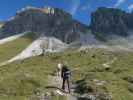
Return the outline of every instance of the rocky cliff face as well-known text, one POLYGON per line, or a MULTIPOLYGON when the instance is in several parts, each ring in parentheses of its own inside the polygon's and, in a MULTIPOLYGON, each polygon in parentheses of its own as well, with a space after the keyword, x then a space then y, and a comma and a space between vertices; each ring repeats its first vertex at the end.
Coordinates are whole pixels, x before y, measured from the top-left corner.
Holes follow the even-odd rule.
POLYGON ((81 32, 85 32, 87 28, 86 27, 86 26, 81 24, 78 22, 74 20, 73 20, 71 15, 61 10, 52 8, 35 8, 30 7, 26 8, 21 10, 22 11, 17 12, 16 16, 7 21, 3 27, 2 28, 2 32, 4 33, 1 38, 11 35, 21 33, 27 31, 29 31, 34 32, 38 34, 42 34, 48 36, 52 36, 58 38, 63 41, 67 43, 69 43, 78 39, 79 39, 80 35, 81 32))
POLYGON ((86 26, 80 23, 73 19, 71 15, 68 13, 56 8, 38 8, 29 7, 22 9, 23 10, 17 12, 15 17, 13 17, 5 23, 2 27, 1 32, 4 34, 0 35, 0 38, 2 38, 16 34, 23 33, 21 32, 29 31, 37 33, 39 36, 42 35, 54 37, 59 39, 66 43, 70 43, 77 40, 81 39, 82 33, 87 33, 89 29, 90 30, 91 30, 95 37, 99 37, 97 38, 101 40, 109 39, 105 37, 114 35, 123 36, 127 36, 133 32, 133 13, 127 13, 119 9, 110 8, 106 8, 102 7, 97 9, 96 11, 92 13, 91 17, 91 21, 90 26, 86 26))
POLYGON ((93 32, 94 33, 99 34, 104 36, 113 35, 127 36, 129 35, 129 31, 132 30, 133 30, 133 13, 127 13, 118 9, 111 8, 107 8, 101 7, 102 8, 98 8, 95 12, 92 13, 91 18, 91 25, 90 25, 93 32))
POLYGON ((4 22, 0 22, 0 29, 4 24, 4 22))

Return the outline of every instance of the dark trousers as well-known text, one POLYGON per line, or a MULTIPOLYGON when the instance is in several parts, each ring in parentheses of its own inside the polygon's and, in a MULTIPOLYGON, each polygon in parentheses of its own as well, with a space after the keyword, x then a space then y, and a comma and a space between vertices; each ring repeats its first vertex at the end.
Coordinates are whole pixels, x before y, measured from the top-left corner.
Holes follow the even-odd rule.
POLYGON ((66 78, 68 79, 63 78, 62 89, 65 90, 65 83, 67 83, 67 85, 69 93, 70 93, 70 87, 69 82, 69 78, 66 78))

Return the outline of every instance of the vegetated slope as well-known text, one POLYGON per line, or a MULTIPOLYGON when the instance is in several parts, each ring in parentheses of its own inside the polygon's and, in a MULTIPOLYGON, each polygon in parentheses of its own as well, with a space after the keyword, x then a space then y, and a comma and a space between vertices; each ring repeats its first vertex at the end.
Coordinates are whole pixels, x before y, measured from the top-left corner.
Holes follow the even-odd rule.
MULTIPOLYGON (((104 98, 104 94, 108 93, 112 96, 113 100, 132 100, 133 98, 133 85, 132 80, 133 70, 132 65, 133 53, 131 52, 115 52, 107 51, 103 49, 89 49, 85 51, 76 52, 72 50, 63 52, 61 53, 48 54, 44 56, 40 56, 12 63, 13 64, 6 65, 0 68, 0 74, 1 78, 0 83, 0 88, 1 92, 0 99, 5 100, 7 100, 7 96, 13 99, 14 100, 25 100, 29 100, 30 97, 36 97, 36 91, 39 91, 42 95, 49 91, 44 88, 48 85, 47 81, 48 83, 47 77, 53 73, 56 69, 58 62, 63 62, 68 65, 71 70, 73 70, 72 75, 72 79, 71 81, 75 84, 77 84, 76 93, 80 94, 80 95, 84 94, 93 93, 99 93, 101 97, 98 98, 104 98), (112 63, 111 63, 109 68, 104 68, 103 64, 111 61, 115 58, 117 59, 112 63), (6 96, 2 95, 6 94, 6 96)), ((99 99, 102 100, 104 99, 99 99)))
POLYGON ((35 39, 33 37, 35 36, 31 36, 34 34, 30 33, 26 33, 28 34, 25 34, 25 36, 23 36, 15 40, 8 42, 4 44, 1 44, 0 47, 0 61, 1 63, 10 59, 15 56, 22 51, 24 50, 22 49, 24 49, 31 43, 33 43, 31 42, 35 39))

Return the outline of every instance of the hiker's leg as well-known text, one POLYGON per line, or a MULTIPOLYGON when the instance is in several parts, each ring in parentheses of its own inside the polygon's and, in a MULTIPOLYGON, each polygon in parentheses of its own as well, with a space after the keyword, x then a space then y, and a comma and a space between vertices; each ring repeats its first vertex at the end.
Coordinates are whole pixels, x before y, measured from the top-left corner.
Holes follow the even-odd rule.
POLYGON ((65 90, 65 79, 63 77, 62 89, 65 90))
POLYGON ((67 83, 69 94, 71 91, 70 90, 70 86, 69 79, 67 79, 67 83))
POLYGON ((60 72, 61 74, 61 70, 59 69, 57 69, 57 76, 60 77, 61 76, 60 72))
POLYGON ((59 70, 57 68, 57 75, 59 78, 59 70))

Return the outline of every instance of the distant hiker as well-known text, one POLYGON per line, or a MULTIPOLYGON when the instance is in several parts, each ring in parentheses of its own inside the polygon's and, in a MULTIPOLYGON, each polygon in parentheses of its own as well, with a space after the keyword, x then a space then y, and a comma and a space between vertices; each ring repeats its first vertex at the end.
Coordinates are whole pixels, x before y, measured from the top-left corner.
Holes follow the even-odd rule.
POLYGON ((70 71, 66 65, 63 65, 61 73, 61 76, 63 80, 62 87, 63 90, 65 90, 65 83, 67 83, 67 85, 69 93, 70 93, 70 84, 69 84, 71 72, 70 71))
POLYGON ((62 64, 60 63, 58 63, 57 68, 57 76, 61 76, 62 64))

